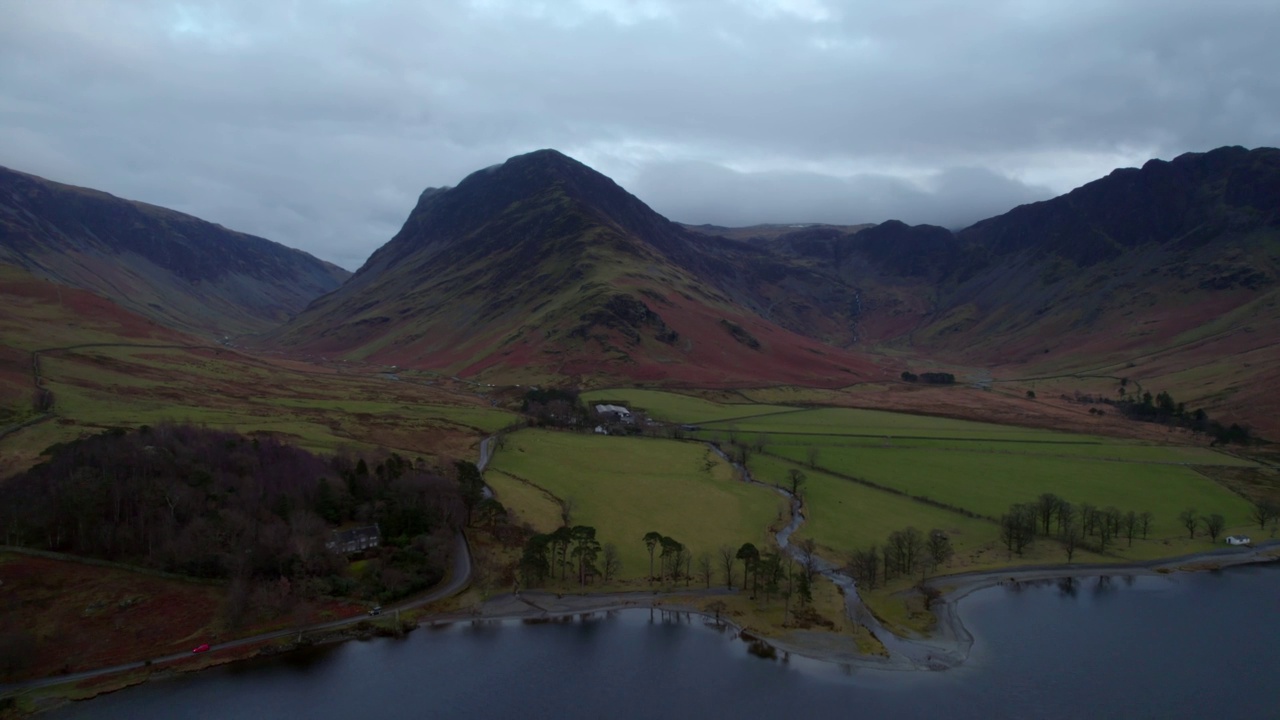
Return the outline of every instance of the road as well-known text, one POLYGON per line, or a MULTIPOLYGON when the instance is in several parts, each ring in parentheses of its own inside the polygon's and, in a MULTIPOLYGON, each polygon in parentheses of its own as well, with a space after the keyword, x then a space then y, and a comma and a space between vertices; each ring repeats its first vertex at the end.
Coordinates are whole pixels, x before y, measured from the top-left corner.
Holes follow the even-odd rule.
MULTIPOLYGON (((385 608, 384 614, 420 607, 455 595, 468 587, 471 581, 472 567, 469 545, 460 532, 457 536, 453 566, 446 580, 435 588, 414 599, 385 608)), ((248 645, 291 636, 344 628, 369 619, 366 615, 358 616, 322 623, 266 633, 210 645, 210 649, 202 655, 239 648, 248 645)), ((140 661, 75 673, 60 675, 0 686, 0 698, 27 690, 95 678, 119 672, 141 669, 147 667, 149 661, 140 661)), ((189 651, 149 659, 152 667, 198 657, 189 651)))

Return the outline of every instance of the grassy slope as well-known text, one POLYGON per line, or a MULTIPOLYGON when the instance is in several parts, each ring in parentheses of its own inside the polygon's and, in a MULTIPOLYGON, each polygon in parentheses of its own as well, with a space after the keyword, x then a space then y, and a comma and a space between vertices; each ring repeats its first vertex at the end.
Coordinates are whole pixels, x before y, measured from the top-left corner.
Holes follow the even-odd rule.
MULTIPOLYGON (((651 529, 681 541, 696 556, 704 551, 714 553, 722 544, 735 548, 747 541, 766 548, 769 544, 767 529, 787 513, 784 500, 771 492, 734 481, 731 469, 702 445, 660 440, 598 436, 526 430, 508 436, 505 448, 497 453, 491 467, 538 485, 562 500, 571 498, 574 504, 573 523, 596 526, 600 542, 617 544, 623 561, 622 578, 642 578, 648 573, 649 556, 641 538, 651 529)), ((503 497, 499 491, 500 500, 514 504, 518 513, 546 513, 521 504, 518 496, 503 497)))

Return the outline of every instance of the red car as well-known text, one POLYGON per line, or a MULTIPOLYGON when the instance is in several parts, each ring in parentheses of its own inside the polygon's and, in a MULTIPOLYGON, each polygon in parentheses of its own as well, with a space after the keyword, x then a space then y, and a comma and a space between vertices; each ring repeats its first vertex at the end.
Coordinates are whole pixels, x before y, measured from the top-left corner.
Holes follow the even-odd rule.
POLYGON ((210 645, 208 643, 204 643, 192 649, 192 653, 202 653, 207 651, 210 649, 210 645))

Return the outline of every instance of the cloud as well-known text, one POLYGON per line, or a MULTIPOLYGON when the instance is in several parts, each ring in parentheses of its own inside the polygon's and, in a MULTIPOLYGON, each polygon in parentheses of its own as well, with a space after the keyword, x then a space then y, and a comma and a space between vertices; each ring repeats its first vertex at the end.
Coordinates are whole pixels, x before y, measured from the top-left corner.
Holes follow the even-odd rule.
POLYGON ((43 0, 9 6, 0 29, 0 164, 178 209, 354 267, 395 233, 423 187, 454 184, 471 171, 533 149, 554 146, 599 168, 666 213, 733 224, 767 220, 856 222, 883 217, 956 226, 1050 192, 1063 192, 1120 166, 1228 144, 1280 145, 1280 17, 1271 2, 1170 0, 1147 2, 1011 0, 961 4, 939 0, 894 3, 811 0, 582 0, 552 3, 505 0, 313 0, 298 2, 136 0, 125 4, 43 0))
POLYGON ((765 223, 808 222, 851 224, 909 218, 911 222, 937 224, 958 229, 980 219, 1006 211, 1015 205, 1045 199, 1054 195, 1048 188, 1031 186, 982 168, 953 168, 941 171, 919 182, 886 175, 864 174, 841 177, 809 172, 740 172, 711 163, 646 164, 634 183, 635 191, 656 209, 674 220, 697 224, 735 225, 765 223))

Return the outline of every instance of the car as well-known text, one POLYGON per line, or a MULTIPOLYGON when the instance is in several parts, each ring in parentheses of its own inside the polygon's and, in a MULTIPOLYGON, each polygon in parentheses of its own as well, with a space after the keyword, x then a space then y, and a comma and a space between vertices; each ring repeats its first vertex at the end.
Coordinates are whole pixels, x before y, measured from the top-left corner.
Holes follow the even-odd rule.
POLYGON ((207 642, 199 645, 192 649, 192 653, 201 653, 206 652, 210 650, 210 646, 207 642))
POLYGON ((368 615, 373 616, 379 615, 383 612, 381 606, 376 606, 368 611, 368 615))

